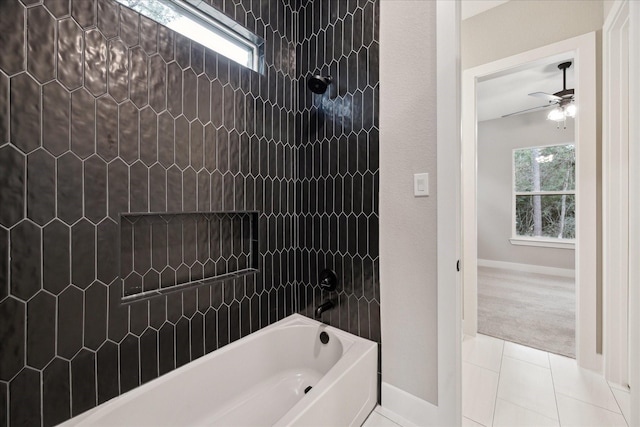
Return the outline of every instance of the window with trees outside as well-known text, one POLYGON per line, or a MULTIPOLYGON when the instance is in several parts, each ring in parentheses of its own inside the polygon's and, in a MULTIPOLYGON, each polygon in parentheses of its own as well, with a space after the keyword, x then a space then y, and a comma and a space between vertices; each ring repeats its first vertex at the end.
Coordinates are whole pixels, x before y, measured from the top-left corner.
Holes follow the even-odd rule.
POLYGON ((536 242, 564 242, 573 244, 576 235, 575 218, 575 144, 565 144, 561 145, 536 147, 513 150, 513 236, 512 243, 526 244, 526 241, 536 242))

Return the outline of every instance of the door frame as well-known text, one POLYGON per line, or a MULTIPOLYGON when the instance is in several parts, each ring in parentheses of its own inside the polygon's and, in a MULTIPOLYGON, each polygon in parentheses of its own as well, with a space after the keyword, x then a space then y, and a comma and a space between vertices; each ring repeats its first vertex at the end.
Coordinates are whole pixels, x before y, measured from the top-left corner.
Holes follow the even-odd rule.
MULTIPOLYGON (((629 84, 629 91, 631 95, 629 101, 629 117, 636 118, 629 121, 629 154, 630 164, 636 165, 629 170, 629 215, 631 220, 629 224, 630 239, 629 244, 629 255, 631 260, 629 268, 629 298, 630 302, 629 311, 629 344, 630 371, 629 380, 631 388, 631 412, 629 425, 640 425, 640 363, 637 363, 640 359, 640 265, 637 261, 640 257, 640 203, 640 121, 636 119, 640 117, 640 83, 637 78, 631 78, 629 84)), ((629 1, 630 24, 629 29, 629 76, 640 76, 640 2, 634 1, 629 1)))
POLYGON ((597 334, 597 218, 596 187, 597 183, 596 95, 596 54, 595 31, 475 67, 464 71, 462 81, 462 230, 463 330, 465 334, 473 336, 477 333, 477 222, 477 139, 476 84, 485 77, 499 73, 506 73, 524 65, 530 66, 546 62, 550 57, 573 58, 575 69, 575 79, 576 97, 579 102, 579 111, 575 119, 576 164, 576 208, 579 213, 576 223, 577 236, 575 245, 576 261, 576 357, 579 366, 598 371, 602 371, 602 355, 597 352, 596 340, 597 334))
POLYGON ((434 425, 459 425, 462 421, 462 370, 461 353, 462 345, 461 276, 458 272, 457 267, 461 252, 461 183, 460 154, 461 144, 461 39, 460 35, 461 19, 461 5, 459 1, 437 2, 436 9, 437 122, 437 243, 437 252, 438 344, 438 415, 434 425))
MULTIPOLYGON (((640 359, 640 262, 631 262, 629 267, 629 299, 631 303, 629 310, 629 342, 630 346, 629 359, 636 362, 630 364, 629 381, 631 388, 631 418, 628 425, 640 425, 640 363, 637 363, 640 359)), ((631 237, 629 244, 629 259, 636 260, 640 259, 640 207, 640 168, 634 167, 629 172, 629 216, 634 220, 629 222, 629 233, 631 237)), ((629 14, 631 19, 629 29, 629 40, 636 41, 629 47, 629 76, 640 76, 640 55, 638 43, 640 39, 640 3, 635 1, 629 1, 629 14)), ((633 141, 629 148, 629 161, 634 165, 640 165, 640 120, 630 120, 629 125, 629 141, 633 141)), ((629 101, 629 117, 640 117, 640 83, 636 77, 629 80, 629 91, 632 95, 629 101)))
POLYGON ((604 312, 604 362, 605 378, 609 381, 624 387, 629 385, 629 326, 628 322, 629 308, 629 204, 630 170, 629 148, 629 92, 629 44, 630 4, 626 1, 617 1, 613 6, 605 22, 603 29, 603 283, 604 306, 610 308, 604 312))

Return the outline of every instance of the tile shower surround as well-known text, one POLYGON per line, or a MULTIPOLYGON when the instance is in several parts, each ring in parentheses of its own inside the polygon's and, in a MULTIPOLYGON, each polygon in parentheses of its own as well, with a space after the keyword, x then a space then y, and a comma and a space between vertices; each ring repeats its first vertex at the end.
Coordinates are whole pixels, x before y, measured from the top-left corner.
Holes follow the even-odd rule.
POLYGON ((266 74, 261 77, 109 0, 2 0, 0 8, 0 306, 0 425, 54 425, 298 310, 308 314, 307 307, 323 297, 315 287, 317 270, 325 264, 335 268, 343 280, 337 307, 326 320, 353 333, 379 340, 377 253, 377 1, 334 0, 301 2, 278 0, 212 0, 211 4, 266 39, 266 74), (257 209, 259 216, 260 274, 121 306, 122 288, 117 269, 117 223, 120 212, 183 212, 257 209), (335 81, 325 98, 307 93, 306 75, 319 70, 333 75, 335 81))
POLYGON ((330 298, 338 305, 322 317, 327 323, 363 337, 380 342, 378 227, 379 150, 378 99, 379 90, 378 59, 379 49, 378 24, 379 4, 373 1, 309 0, 304 2, 298 12, 297 70, 302 77, 317 74, 332 76, 334 80, 324 95, 317 95, 308 90, 304 78, 298 86, 297 139, 299 144, 296 210, 298 214, 299 245, 297 277, 299 311, 311 317, 318 304, 330 298), (319 289, 318 274, 325 266, 335 270, 339 278, 338 293, 329 295, 319 289))

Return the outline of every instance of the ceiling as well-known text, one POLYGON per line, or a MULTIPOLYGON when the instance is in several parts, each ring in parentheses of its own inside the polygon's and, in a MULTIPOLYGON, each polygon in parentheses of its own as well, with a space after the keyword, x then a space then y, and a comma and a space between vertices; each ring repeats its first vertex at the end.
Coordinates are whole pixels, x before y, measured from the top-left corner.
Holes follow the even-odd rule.
MULTIPOLYGON (((477 121, 483 121, 499 118, 504 115, 548 104, 545 100, 527 95, 530 93, 537 92, 555 93, 562 89, 562 72, 556 67, 560 63, 573 59, 569 56, 565 55, 551 58, 486 77, 477 86, 477 121)), ((461 0, 461 12, 463 20, 479 14, 503 4, 510 0, 461 0)), ((574 88, 574 66, 567 69, 567 88, 574 88)))
MULTIPOLYGON (((551 57, 544 61, 489 76, 483 79, 477 85, 477 121, 484 121, 499 118, 504 115, 523 110, 549 104, 546 100, 527 95, 534 92, 544 92, 552 94, 563 89, 562 72, 557 68, 558 64, 572 59, 565 57, 551 57)), ((573 64, 567 71, 567 88, 574 88, 574 68, 573 64)))

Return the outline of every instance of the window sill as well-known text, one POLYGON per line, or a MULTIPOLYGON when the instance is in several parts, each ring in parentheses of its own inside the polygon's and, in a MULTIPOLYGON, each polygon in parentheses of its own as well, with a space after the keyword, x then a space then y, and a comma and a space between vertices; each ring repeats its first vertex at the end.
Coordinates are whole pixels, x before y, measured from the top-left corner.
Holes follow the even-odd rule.
POLYGON ((537 247, 544 247, 575 250, 575 241, 562 241, 538 239, 516 238, 509 238, 512 245, 532 246, 537 247))

